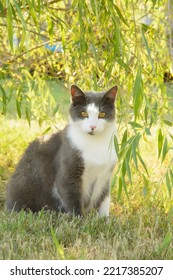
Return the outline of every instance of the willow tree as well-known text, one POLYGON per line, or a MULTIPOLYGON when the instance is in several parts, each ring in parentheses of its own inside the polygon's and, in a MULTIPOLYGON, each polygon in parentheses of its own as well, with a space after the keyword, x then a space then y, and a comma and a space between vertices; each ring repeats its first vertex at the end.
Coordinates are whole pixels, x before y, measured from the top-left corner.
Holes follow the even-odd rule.
POLYGON ((167 72, 170 76, 172 52, 172 2, 163 0, 150 0, 146 1, 138 0, 127 1, 99 0, 71 0, 67 1, 55 0, 19 0, 6 0, 0 2, 0 38, 1 42, 0 49, 0 76, 1 82, 0 93, 1 110, 3 114, 8 113, 8 104, 13 99, 16 105, 16 111, 19 117, 26 116, 29 122, 33 118, 37 118, 37 114, 33 113, 38 104, 40 111, 44 111, 44 105, 52 99, 49 94, 44 95, 46 88, 46 80, 51 78, 59 80, 67 87, 73 82, 85 90, 89 89, 100 90, 108 88, 115 84, 119 86, 119 93, 116 104, 117 110, 117 119, 120 138, 115 140, 115 148, 119 156, 119 163, 114 181, 118 186, 118 196, 124 189, 128 196, 127 184, 133 182, 132 169, 135 168, 139 173, 144 186, 144 192, 147 193, 152 170, 148 170, 148 162, 144 161, 140 146, 143 140, 147 143, 152 133, 156 130, 155 145, 161 162, 166 164, 164 175, 154 184, 158 187, 164 183, 167 188, 167 196, 172 197, 173 179, 172 157, 171 153, 173 137, 171 130, 173 123, 173 98, 171 88, 173 84, 164 82, 167 72))

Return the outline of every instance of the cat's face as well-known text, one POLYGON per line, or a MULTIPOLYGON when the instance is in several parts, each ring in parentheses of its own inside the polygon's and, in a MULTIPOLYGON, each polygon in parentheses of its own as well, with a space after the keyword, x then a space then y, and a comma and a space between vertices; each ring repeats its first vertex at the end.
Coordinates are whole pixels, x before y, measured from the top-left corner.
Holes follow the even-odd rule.
POLYGON ((72 84, 71 89, 71 99, 72 101, 70 109, 71 122, 75 123, 75 125, 79 127, 83 132, 90 135, 94 135, 102 133, 110 124, 110 123, 114 121, 115 115, 115 108, 114 103, 117 92, 117 86, 115 86, 106 92, 92 93, 94 92, 84 92, 76 86, 72 84))

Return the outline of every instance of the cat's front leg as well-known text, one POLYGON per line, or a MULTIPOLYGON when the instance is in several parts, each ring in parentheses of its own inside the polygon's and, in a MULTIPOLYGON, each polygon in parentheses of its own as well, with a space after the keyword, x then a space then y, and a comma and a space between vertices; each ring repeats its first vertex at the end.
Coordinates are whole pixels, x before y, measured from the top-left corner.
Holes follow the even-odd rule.
POLYGON ((73 192, 74 191, 68 192, 67 196, 66 205, 67 212, 73 213, 74 214, 78 216, 82 216, 82 206, 81 201, 80 192, 76 192, 76 190, 73 192))
POLYGON ((63 206, 63 207, 65 210, 65 212, 68 212, 73 213, 80 216, 82 215, 82 207, 80 189, 80 185, 79 185, 75 182, 70 182, 70 180, 66 181, 65 179, 64 184, 62 184, 60 189, 59 190, 60 196, 61 194, 61 199, 63 206))
POLYGON ((109 194, 105 196, 100 205, 98 211, 99 217, 109 217, 110 201, 110 196, 109 194))

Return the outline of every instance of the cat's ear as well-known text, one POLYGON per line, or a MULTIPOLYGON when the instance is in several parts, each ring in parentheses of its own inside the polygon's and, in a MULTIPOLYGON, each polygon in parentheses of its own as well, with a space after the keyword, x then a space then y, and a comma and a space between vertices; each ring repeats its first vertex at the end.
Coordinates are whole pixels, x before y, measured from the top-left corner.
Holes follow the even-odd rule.
POLYGON ((110 90, 107 91, 104 97, 105 98, 109 98, 113 103, 115 100, 118 89, 118 87, 117 86, 113 86, 110 90))
POLYGON ((85 95, 83 91, 78 87, 76 85, 72 85, 71 88, 71 99, 73 103, 80 103, 84 101, 85 99, 85 95))
POLYGON ((71 88, 71 94, 72 100, 77 97, 83 97, 84 95, 83 91, 78 87, 76 85, 72 85, 71 88))

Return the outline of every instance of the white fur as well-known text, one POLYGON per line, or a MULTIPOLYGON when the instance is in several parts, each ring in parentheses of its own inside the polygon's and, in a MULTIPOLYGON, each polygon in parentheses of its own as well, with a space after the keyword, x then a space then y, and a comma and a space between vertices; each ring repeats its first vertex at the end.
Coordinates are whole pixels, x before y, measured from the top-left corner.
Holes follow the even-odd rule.
MULTIPOLYGON (((110 180, 111 174, 112 169, 116 162, 117 158, 113 142, 114 136, 116 133, 116 129, 114 123, 98 118, 98 108, 92 104, 88 106, 88 110, 89 118, 82 120, 77 121, 70 120, 70 123, 68 131, 68 137, 75 148, 79 149, 81 151, 85 166, 82 181, 82 195, 83 203, 90 198, 90 204, 88 208, 92 208, 97 200, 100 196, 105 185, 110 180), (94 136, 89 134, 91 130, 90 126, 94 126, 92 125, 96 126, 95 132, 94 136)), ((109 201, 111 201, 107 198, 100 206, 99 215, 104 216, 108 216, 109 208, 109 201)))
POLYGON ((104 200, 102 202, 99 209, 99 215, 100 217, 104 216, 108 217, 109 215, 110 201, 110 196, 106 196, 104 200))

